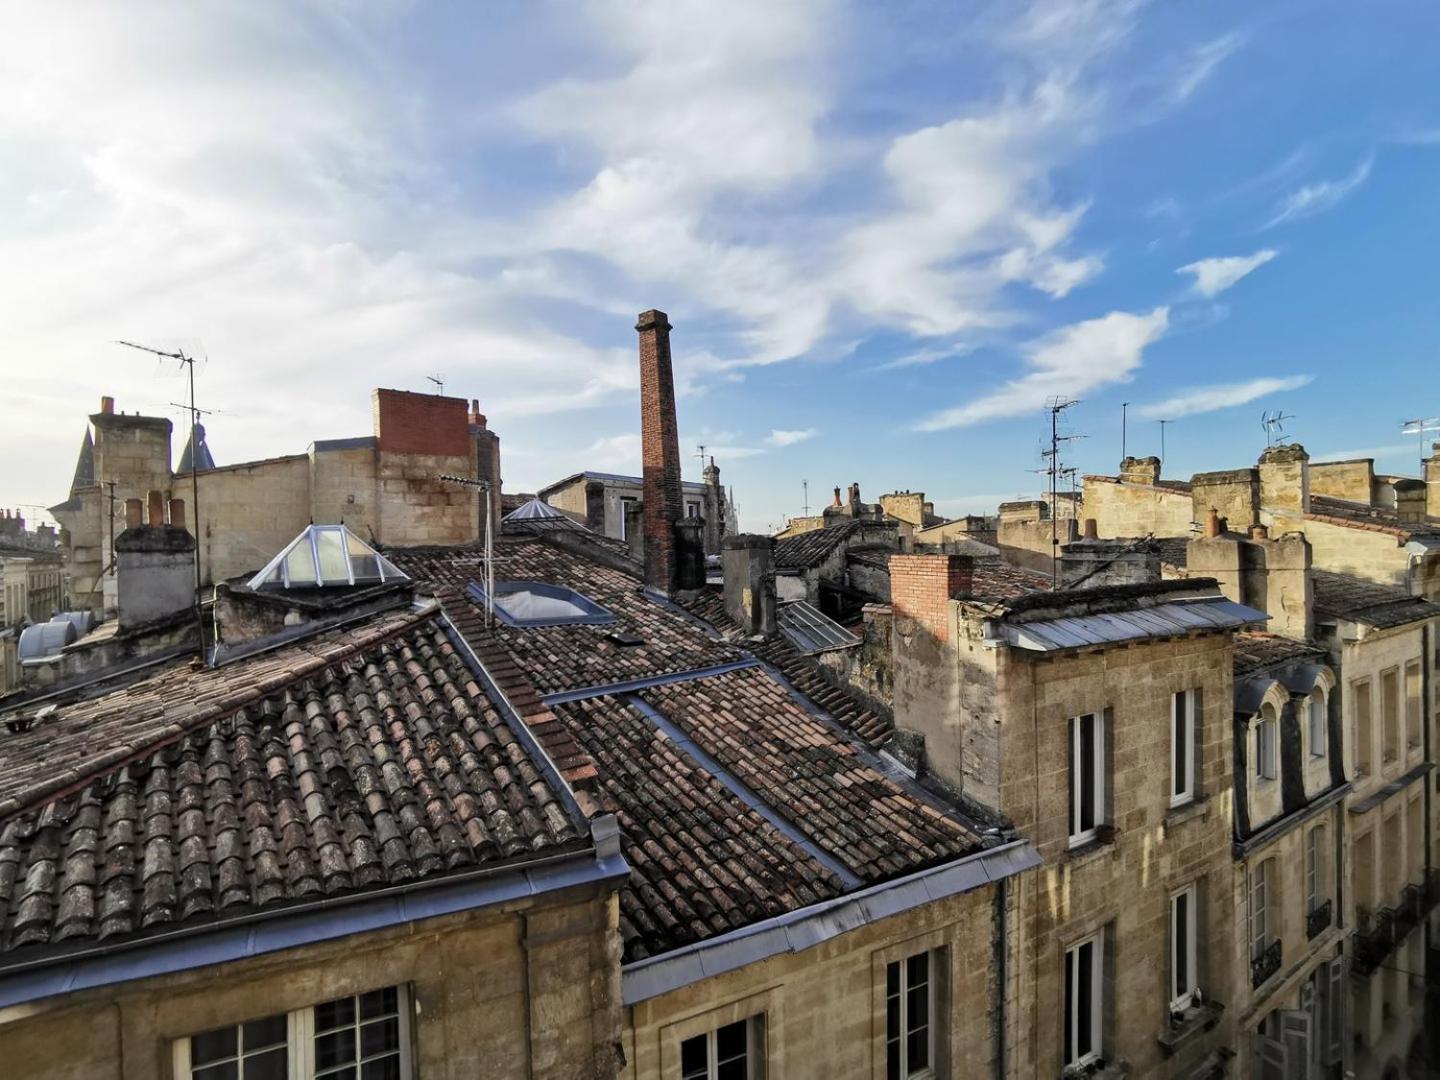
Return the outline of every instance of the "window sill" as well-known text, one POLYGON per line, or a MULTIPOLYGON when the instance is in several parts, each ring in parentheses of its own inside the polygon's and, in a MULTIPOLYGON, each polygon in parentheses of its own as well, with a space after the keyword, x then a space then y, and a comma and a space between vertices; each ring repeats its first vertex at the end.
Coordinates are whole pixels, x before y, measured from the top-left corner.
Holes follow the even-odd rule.
POLYGON ((1170 807, 1165 816, 1164 823, 1168 828, 1192 819, 1205 817, 1208 813, 1210 802, 1208 798, 1193 798, 1190 800, 1170 807))
POLYGON ((1157 1041, 1168 1058, 1197 1033, 1210 1030, 1217 1024, 1225 1006, 1217 1002, 1206 1000, 1189 1006, 1179 1014, 1178 1020, 1168 1019, 1166 1026, 1157 1037, 1157 1041))
POLYGON ((1090 858, 1113 847, 1117 833, 1113 825, 1099 828, 1094 835, 1075 842, 1064 851, 1064 858, 1074 861, 1086 861, 1090 858))
POLYGON ((1060 1080, 1124 1080, 1128 1070, 1122 1062, 1107 1062, 1101 1059, 1085 1065, 1070 1065, 1063 1068, 1060 1074, 1060 1080))

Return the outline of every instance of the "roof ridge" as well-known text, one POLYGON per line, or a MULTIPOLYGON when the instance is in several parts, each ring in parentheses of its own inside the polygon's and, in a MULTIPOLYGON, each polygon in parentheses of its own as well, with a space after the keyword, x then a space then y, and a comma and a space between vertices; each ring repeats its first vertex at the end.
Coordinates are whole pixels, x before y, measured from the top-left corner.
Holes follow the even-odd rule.
POLYGON ((282 669, 238 692, 230 693, 186 718, 167 725, 154 733, 154 737, 137 746, 126 742, 94 757, 82 768, 72 768, 46 778, 0 801, 0 822, 46 801, 51 801, 89 784, 99 777, 119 769, 230 715, 278 690, 438 615, 439 609, 426 609, 386 621, 387 625, 359 633, 329 653, 311 652, 307 647, 313 640, 297 642, 297 651, 311 653, 307 661, 282 669))

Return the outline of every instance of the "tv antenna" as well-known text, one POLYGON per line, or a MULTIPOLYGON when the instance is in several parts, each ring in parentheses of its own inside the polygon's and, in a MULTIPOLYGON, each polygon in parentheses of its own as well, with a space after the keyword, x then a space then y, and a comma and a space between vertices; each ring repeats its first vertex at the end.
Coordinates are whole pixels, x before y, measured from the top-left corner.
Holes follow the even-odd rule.
MULTIPOLYGON (((200 601, 201 580, 200 543, 202 532, 198 488, 198 439, 197 432, 201 410, 197 408, 195 398, 195 357, 187 354, 183 348, 167 350, 117 339, 117 344, 160 357, 178 360, 185 367, 188 383, 188 405, 173 403, 190 413, 190 426, 192 502, 191 508, 194 524, 194 569, 195 589, 193 607, 197 629, 197 646, 203 659, 205 652, 203 616, 200 601)), ((114 556, 112 540, 112 561, 114 556)))
POLYGON ((1079 403, 1078 399, 1070 399, 1057 396, 1048 400, 1046 407, 1050 415, 1050 448, 1041 453, 1048 463, 1046 469, 1040 470, 1049 476, 1049 499, 1051 516, 1052 592, 1058 588, 1059 543, 1058 522, 1058 490, 1061 477, 1066 474, 1066 467, 1060 463, 1060 449, 1062 443, 1085 437, 1079 434, 1060 434, 1060 418, 1065 411, 1079 403))
POLYGON ((424 377, 436 386, 436 394, 443 397, 444 391, 444 382, 442 376, 432 376, 428 375, 424 377))
POLYGON ((1128 402, 1122 402, 1122 460, 1128 456, 1127 447, 1128 402))
POLYGON ((1284 422, 1295 418, 1293 414, 1284 414, 1279 410, 1262 412, 1262 428, 1266 431, 1267 449, 1276 446, 1285 435, 1283 427, 1284 422))
POLYGON ((810 515, 810 505, 808 501, 808 479, 802 479, 803 501, 802 507, 804 516, 808 518, 810 515))
POLYGON ((1427 418, 1407 420, 1402 423, 1402 434, 1414 434, 1419 437, 1421 472, 1423 477, 1426 458, 1426 433, 1440 431, 1440 416, 1427 418))
POLYGON ((1172 424, 1176 421, 1172 419, 1160 419, 1156 421, 1160 428, 1161 453, 1160 458, 1163 466, 1166 458, 1166 426, 1172 424))

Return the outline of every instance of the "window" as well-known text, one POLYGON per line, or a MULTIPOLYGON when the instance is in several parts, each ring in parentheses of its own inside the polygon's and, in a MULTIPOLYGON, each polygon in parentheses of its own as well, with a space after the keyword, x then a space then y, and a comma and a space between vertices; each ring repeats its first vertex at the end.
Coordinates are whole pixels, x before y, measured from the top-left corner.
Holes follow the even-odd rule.
POLYGON ((1185 1009, 1193 1000, 1198 987, 1197 956, 1197 906, 1195 885, 1190 885, 1174 893, 1170 900, 1170 924, 1171 928, 1170 955, 1171 984, 1170 989, 1171 1009, 1185 1009))
POLYGON ((1274 874, 1274 858, 1267 858, 1250 869, 1249 888, 1250 900, 1249 913, 1250 953, 1252 961, 1260 958, 1271 942, 1270 908, 1274 874))
POLYGON ((700 518, 700 503, 692 501, 687 501, 685 505, 686 517, 691 519, 700 518))
POLYGON ((725 1025, 715 1030, 686 1039, 681 1043, 681 1080, 758 1080, 763 1077, 763 1018, 758 1016, 725 1025))
POLYGON ((1278 774, 1277 766, 1278 750, 1278 726, 1272 706, 1266 705, 1262 709, 1259 719, 1256 724, 1256 753, 1255 762, 1257 779, 1274 780, 1278 774))
POLYGON ((1419 746, 1421 741, 1421 665, 1419 661, 1411 661, 1405 667, 1405 700, 1407 745, 1411 748, 1419 746))
POLYGON ((628 539, 628 526, 627 521, 631 508, 639 501, 635 498, 622 496, 620 499, 620 539, 628 539))
POLYGON ((1354 705, 1356 720, 1355 751, 1355 769, 1357 776, 1368 775, 1372 770, 1373 752, 1372 698, 1370 680, 1360 680, 1351 684, 1351 693, 1354 705))
POLYGON ((1307 914, 1315 912, 1328 898, 1326 871, 1326 827, 1322 824, 1314 827, 1307 833, 1305 851, 1305 889, 1307 914))
MULTIPOLYGON (((579 593, 567 588, 536 581, 512 581, 495 583, 493 598, 495 614, 509 626, 546 627, 580 624, 593 625, 613 623, 617 618, 612 612, 579 593)), ((480 584, 472 582, 466 590, 468 596, 482 605, 486 603, 486 592, 480 584)))
POLYGON ((1096 837, 1097 828, 1104 822, 1105 773, 1104 754, 1104 723, 1102 714, 1088 714, 1070 719, 1071 745, 1071 805, 1070 846, 1076 846, 1096 837))
POLYGON ((1086 939, 1066 951, 1065 962, 1064 1064, 1086 1064, 1098 1060, 1102 1053, 1103 933, 1086 939))
POLYGON ((932 971, 932 953, 926 952, 887 964, 886 972, 886 1080, 903 1080, 932 1076, 934 1055, 933 1007, 935 999, 932 971))
POLYGON ((1197 791, 1196 776, 1197 691, 1187 690, 1172 695, 1172 766, 1171 805, 1176 806, 1193 800, 1197 791))
POLYGON ((316 1006, 217 1029, 177 1040, 174 1053, 177 1077, 200 1080, 412 1080, 410 1040, 409 996, 403 987, 389 987, 359 995, 340 998, 316 1006))
POLYGON ((262 590, 335 587, 409 580, 392 563, 343 525, 312 525, 305 529, 248 582, 249 589, 262 590))
POLYGON ((1327 704, 1324 692, 1317 688, 1311 695, 1308 701, 1308 743, 1309 753, 1312 758, 1324 758, 1328 755, 1327 704))
POLYGON ((1383 760, 1387 763, 1397 760, 1399 751, 1399 678, 1397 670, 1392 669, 1381 674, 1381 689, 1383 760))

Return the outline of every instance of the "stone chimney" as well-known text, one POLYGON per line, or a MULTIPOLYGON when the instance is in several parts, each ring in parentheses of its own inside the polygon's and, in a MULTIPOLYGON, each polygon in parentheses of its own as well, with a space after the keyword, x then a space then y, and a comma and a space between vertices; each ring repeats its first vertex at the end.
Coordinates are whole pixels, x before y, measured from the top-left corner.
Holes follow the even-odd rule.
POLYGON ((740 534, 725 538, 723 547, 724 599, 726 613, 738 624, 745 636, 772 636, 776 631, 776 590, 773 559, 773 540, 768 535, 740 534))
MULTIPOLYGON (((1153 583, 1161 580, 1161 560, 1158 545, 1144 540, 1100 539, 1089 535, 1079 540, 1061 546, 1060 567, 1061 587, 1086 589, 1120 585, 1153 583)), ((1088 526, 1095 519, 1087 519, 1088 526)))
POLYGON ((704 521, 704 553, 707 555, 720 554, 720 543, 724 533, 723 494, 719 479, 720 473, 712 455, 702 473, 702 477, 705 488, 704 521))
POLYGON ((1427 515, 1431 517, 1440 518, 1440 442, 1432 443, 1432 455, 1424 461, 1423 472, 1423 478, 1427 485, 1427 515))
POLYGON ((1299 443, 1268 447, 1259 457, 1258 463, 1260 503, 1266 510, 1301 514, 1310 512, 1310 499, 1308 469, 1309 455, 1299 443))
POLYGON ((165 517, 165 501, 160 491, 152 490, 147 494, 148 519, 141 523, 142 505, 141 499, 127 499, 125 508, 127 528, 115 539, 116 572, 119 628, 123 631, 192 609, 195 602, 194 574, 195 540, 186 529, 183 499, 170 500, 170 521, 165 517))
POLYGON ((860 517, 862 510, 862 506, 859 483, 855 482, 849 486, 849 508, 851 516, 856 518, 860 517))
POLYGON ((1250 537, 1220 531, 1223 520, 1214 515, 1205 535, 1189 541, 1186 568, 1192 576, 1215 578, 1226 598, 1266 612, 1271 617, 1265 628, 1270 632, 1299 640, 1310 640, 1314 633, 1313 579, 1311 547, 1302 533, 1292 532, 1271 540, 1265 526, 1254 526, 1250 537))
POLYGON ((642 455, 645 583, 669 594, 677 586, 677 572, 675 526, 682 518, 681 470, 669 334, 671 326, 665 313, 654 309, 640 313, 636 326, 639 337, 642 455))
POLYGON ((841 489, 838 485, 834 487, 834 498, 833 505, 835 508, 839 508, 843 506, 841 493, 841 489))
POLYGON ((1157 456, 1142 457, 1126 457, 1121 461, 1119 478, 1122 483, 1154 486, 1160 478, 1161 462, 1157 456))

